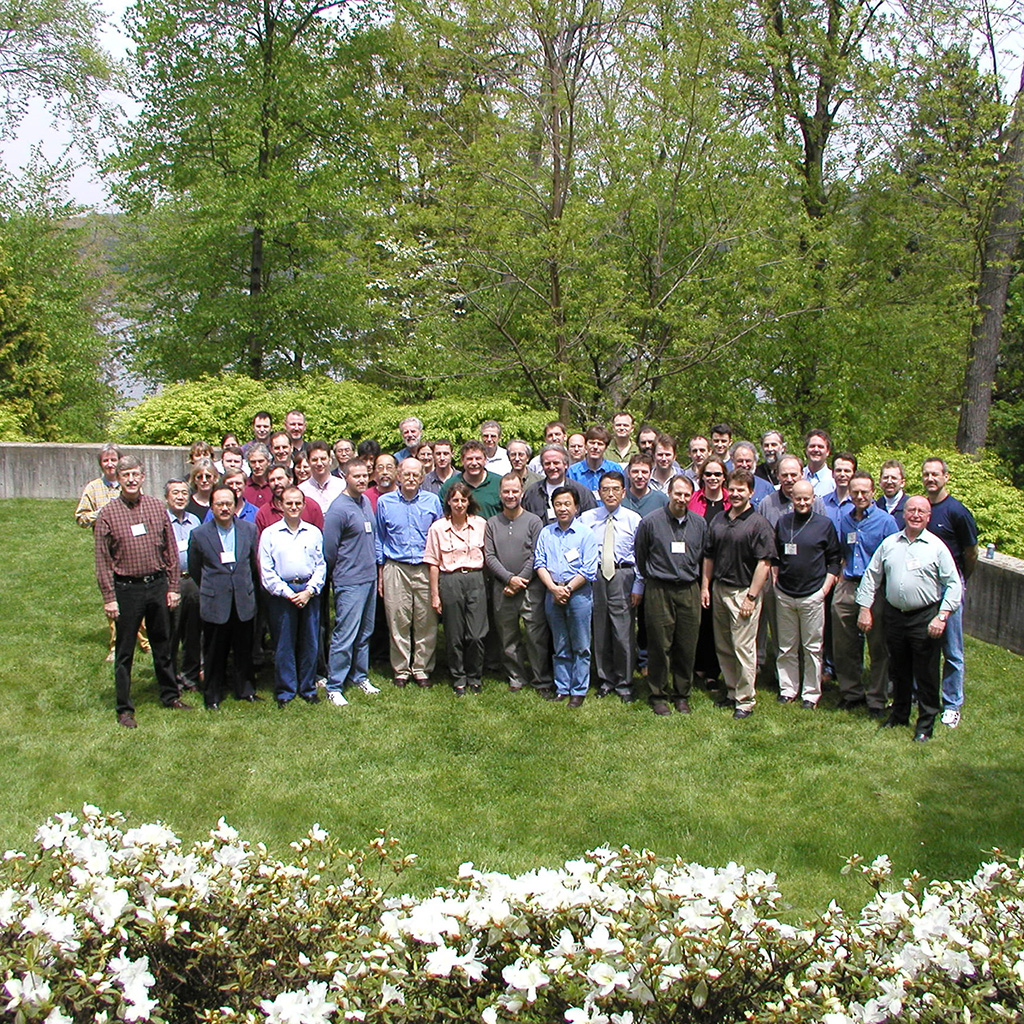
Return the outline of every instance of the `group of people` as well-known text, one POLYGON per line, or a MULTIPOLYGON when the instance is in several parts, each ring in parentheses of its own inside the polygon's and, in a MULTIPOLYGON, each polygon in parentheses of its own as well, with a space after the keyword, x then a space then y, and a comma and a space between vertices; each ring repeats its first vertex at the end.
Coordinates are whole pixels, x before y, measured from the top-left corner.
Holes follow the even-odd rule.
POLYGON ((716 703, 741 720, 753 714, 758 686, 777 678, 777 700, 814 710, 826 681, 837 681, 841 710, 862 707, 888 727, 908 725, 916 701, 915 741, 930 739, 936 719, 955 729, 963 703, 963 593, 978 556, 974 516, 948 491, 949 469, 941 458, 927 459, 921 469, 924 495, 906 496, 904 466, 890 459, 875 480, 848 451, 835 453, 826 430, 810 431, 793 454, 778 431, 765 432, 759 444, 735 439, 725 423, 689 440, 683 465, 673 438, 624 412, 577 435, 552 420, 538 454, 521 438, 502 443, 500 423, 488 420, 457 452, 449 438, 426 439, 415 416, 400 422, 403 447, 391 455, 372 440, 305 441, 305 415, 293 409, 276 432, 269 412, 255 415, 251 440, 223 437, 219 461, 204 442, 192 446, 188 473, 166 482, 163 502, 143 493, 144 471, 138 459, 106 444, 99 454, 102 476, 86 485, 75 519, 95 530, 96 571, 107 617, 112 621, 118 722, 136 726, 129 686, 136 639, 144 622, 163 704, 185 710, 184 691, 201 690, 206 708, 216 709, 229 691, 240 700, 260 700, 253 680, 269 627, 277 705, 319 701, 318 682, 333 705, 345 706, 348 691, 379 692, 368 677, 372 657, 387 658, 395 687, 432 685, 440 621, 454 695, 480 692, 485 671, 505 678, 511 691, 533 688, 546 698, 579 708, 588 694, 633 702, 641 686, 655 715, 689 714, 694 682, 720 689, 716 703))

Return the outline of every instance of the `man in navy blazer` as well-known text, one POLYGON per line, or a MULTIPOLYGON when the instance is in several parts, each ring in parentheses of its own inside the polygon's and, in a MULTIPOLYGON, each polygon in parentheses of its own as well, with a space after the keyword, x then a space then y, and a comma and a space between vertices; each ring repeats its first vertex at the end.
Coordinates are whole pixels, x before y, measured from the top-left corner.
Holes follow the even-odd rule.
POLYGON ((238 700, 257 701, 252 679, 252 635, 256 606, 255 596, 257 576, 257 532, 254 524, 235 518, 236 497, 230 487, 218 486, 211 494, 212 519, 194 530, 190 537, 188 556, 189 573, 199 587, 200 611, 204 633, 204 698, 207 709, 216 710, 224 696, 229 652, 234 651, 234 695, 238 700))

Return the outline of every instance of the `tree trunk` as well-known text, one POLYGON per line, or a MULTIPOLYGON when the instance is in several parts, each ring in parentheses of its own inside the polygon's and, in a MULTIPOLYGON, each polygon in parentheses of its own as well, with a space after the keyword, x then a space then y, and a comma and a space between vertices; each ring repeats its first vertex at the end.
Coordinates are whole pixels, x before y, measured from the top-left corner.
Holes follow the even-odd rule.
POLYGON ((956 443, 959 451, 972 455, 984 446, 987 437, 994 381, 1009 287, 1013 274, 1013 259, 1022 236, 1021 216, 1024 199, 1024 71, 1016 97, 1005 148, 999 165, 1003 178, 984 243, 976 301, 976 319, 972 329, 956 443))

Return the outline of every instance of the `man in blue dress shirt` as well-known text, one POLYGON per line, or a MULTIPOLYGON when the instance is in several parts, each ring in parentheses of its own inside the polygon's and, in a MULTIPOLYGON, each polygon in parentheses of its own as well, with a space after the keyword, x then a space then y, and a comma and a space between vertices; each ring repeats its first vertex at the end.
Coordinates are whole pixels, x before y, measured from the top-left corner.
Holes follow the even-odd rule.
POLYGON ((181 574, 179 605, 170 611, 170 642, 172 663, 179 686, 182 690, 196 691, 200 683, 202 625, 200 616, 198 587, 187 571, 188 544, 191 532, 200 525, 198 517, 186 510, 190 495, 188 482, 183 479, 172 479, 167 481, 165 489, 167 512, 175 538, 181 574))
POLYGON ((589 686, 591 655, 592 586, 597 571, 598 545, 591 530, 575 519, 578 507, 576 495, 569 487, 560 487, 553 493, 551 501, 557 522, 544 528, 539 535, 535 557, 535 570, 547 589, 545 605, 553 636, 555 691, 544 695, 553 700, 568 700, 570 708, 582 705, 589 686))
POLYGON ((428 686, 435 659, 438 617, 430 602, 429 569, 424 560, 427 533, 431 524, 443 514, 438 496, 420 489, 424 474, 422 463, 411 457, 399 464, 398 489, 380 496, 377 503, 376 557, 378 566, 378 592, 383 596, 390 637, 390 654, 394 685, 404 687, 411 677, 420 686, 428 686))

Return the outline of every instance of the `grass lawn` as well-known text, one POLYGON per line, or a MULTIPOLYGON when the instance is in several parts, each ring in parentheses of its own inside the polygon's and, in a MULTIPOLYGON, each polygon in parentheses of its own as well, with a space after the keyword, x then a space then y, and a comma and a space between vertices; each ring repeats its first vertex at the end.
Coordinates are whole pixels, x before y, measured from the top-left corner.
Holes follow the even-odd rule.
MULTIPOLYGON (((448 687, 397 690, 375 676, 384 691, 375 698, 356 693, 349 708, 297 703, 280 712, 270 699, 255 705, 226 701, 220 714, 168 712, 159 706, 149 657, 137 655, 134 691, 139 729, 126 731, 114 723, 112 667, 104 663, 107 630, 92 569, 92 535, 74 525, 69 501, 0 501, 0 729, 0 848, 23 848, 45 816, 89 802, 128 813, 135 823, 160 818, 188 839, 199 838, 223 815, 246 836, 284 855, 289 842, 316 821, 347 842, 358 844, 385 826, 420 860, 404 884, 421 892, 452 877, 461 861, 512 872, 558 863, 598 844, 645 846, 661 854, 717 865, 732 861, 777 871, 795 912, 812 914, 835 896, 847 907, 859 907, 868 889, 857 877, 838 874, 847 854, 889 854, 899 875, 918 869, 930 877, 964 877, 995 846, 1017 853, 1024 844, 1024 767, 1022 757, 1024 659, 969 639, 967 700, 963 724, 954 732, 940 725, 931 744, 912 744, 908 730, 881 730, 863 713, 838 712, 833 688, 815 713, 778 703, 766 692, 750 720, 736 722, 699 692, 691 716, 655 717, 644 704, 591 699, 577 712, 490 681, 481 696, 456 700, 448 687)), ((262 677, 262 692, 269 699, 270 676, 262 677)))

